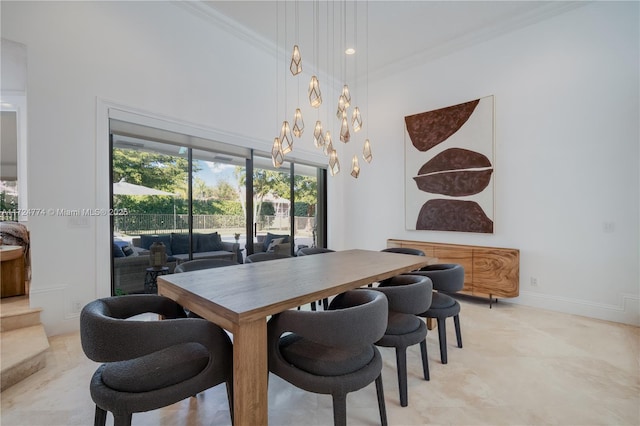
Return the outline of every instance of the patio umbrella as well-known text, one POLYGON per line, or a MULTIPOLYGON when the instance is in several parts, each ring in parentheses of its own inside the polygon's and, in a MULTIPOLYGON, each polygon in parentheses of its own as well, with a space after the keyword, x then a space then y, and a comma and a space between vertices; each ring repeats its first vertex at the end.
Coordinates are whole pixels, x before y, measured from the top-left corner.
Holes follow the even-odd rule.
POLYGON ((126 182, 122 178, 119 182, 113 183, 113 195, 158 195, 173 196, 177 194, 175 194, 140 185, 138 185, 126 182))
MULTIPOLYGON (((166 196, 176 196, 176 194, 140 185, 129 183, 122 179, 118 182, 113 183, 113 195, 128 195, 155 196, 159 195, 166 196)), ((174 204, 173 208, 174 212, 174 230, 176 226, 176 214, 175 197, 174 200, 174 204)))

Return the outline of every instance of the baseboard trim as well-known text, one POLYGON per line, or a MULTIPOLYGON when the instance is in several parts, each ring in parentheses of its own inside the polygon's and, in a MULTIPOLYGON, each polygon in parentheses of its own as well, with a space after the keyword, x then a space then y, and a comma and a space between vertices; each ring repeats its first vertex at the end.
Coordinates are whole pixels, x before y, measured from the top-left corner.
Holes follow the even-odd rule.
POLYGON ((501 302, 520 304, 537 308, 578 315, 636 326, 640 326, 640 295, 627 293, 618 294, 619 304, 608 304, 554 295, 544 294, 526 291, 520 291, 520 297, 512 299, 500 299, 501 302))

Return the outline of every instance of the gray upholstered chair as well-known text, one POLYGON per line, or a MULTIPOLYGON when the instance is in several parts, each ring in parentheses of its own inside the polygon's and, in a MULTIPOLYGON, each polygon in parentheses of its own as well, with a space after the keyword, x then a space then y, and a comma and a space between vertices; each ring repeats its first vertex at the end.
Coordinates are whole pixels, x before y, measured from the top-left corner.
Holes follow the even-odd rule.
MULTIPOLYGON (((297 251, 297 256, 301 256, 321 254, 334 252, 336 251, 327 248, 315 247, 306 247, 301 249, 297 251)), ((321 302, 325 311, 328 307, 328 299, 326 298, 321 300, 321 302)), ((316 302, 311 302, 311 309, 315 311, 316 309, 316 302)))
POLYGON ((405 254, 422 256, 426 256, 424 252, 418 249, 406 247, 393 247, 391 248, 387 248, 380 251, 385 252, 387 252, 405 254))
POLYGON ((298 256, 312 255, 319 254, 334 252, 336 251, 327 248, 315 247, 306 247, 298 250, 297 255, 298 256))
POLYGON ((104 426, 108 411, 113 413, 115 426, 130 426, 133 413, 149 411, 170 405, 221 383, 226 383, 231 413, 233 412, 232 345, 228 336, 220 327, 204 319, 185 318, 185 313, 181 306, 166 297, 155 295, 128 295, 99 299, 89 303, 83 308, 80 318, 80 332, 82 348, 89 359, 104 363, 95 372, 90 383, 91 396, 96 405, 94 424, 104 426), (151 321, 126 319, 144 313, 152 313, 164 316, 165 320, 151 321))
POLYGON ((346 292, 335 297, 327 311, 306 311, 288 310, 272 317, 268 324, 269 370, 273 373, 292 384, 309 392, 332 395, 333 401, 334 425, 346 425, 346 397, 348 393, 363 388, 375 381, 376 385, 381 422, 383 426, 387 424, 381 372, 382 368, 382 358, 374 343, 384 335, 387 323, 387 299, 382 293, 367 289, 359 289, 346 292))
POLYGON ((400 275, 383 281, 374 289, 385 294, 388 300, 389 309, 388 314, 388 324, 385 334, 375 345, 386 347, 395 347, 396 354, 397 373, 401 406, 406 407, 408 403, 407 390, 407 372, 406 351, 408 347, 419 343, 421 350, 424 380, 429 380, 429 372, 426 341, 427 329, 425 322, 416 315, 428 310, 431 304, 432 286, 431 281, 428 277, 413 275, 400 275))
POLYGON ((435 318, 437 322, 441 361, 444 365, 448 363, 447 354, 446 329, 445 319, 453 316, 458 348, 463 348, 459 318, 460 306, 459 302, 452 297, 444 293, 454 293, 463 289, 464 283, 464 269, 462 265, 456 264, 437 264, 423 267, 420 271, 411 272, 412 275, 422 275, 430 278, 432 282, 434 291, 431 306, 427 311, 419 315, 428 318, 435 318))
POLYGON ((206 269, 216 268, 221 267, 238 265, 238 263, 230 260, 222 259, 199 259, 197 260, 185 261, 176 266, 174 273, 178 273, 206 269))
POLYGON ((291 256, 283 254, 272 252, 258 252, 247 256, 244 263, 253 263, 273 260, 285 258, 290 258, 291 256))

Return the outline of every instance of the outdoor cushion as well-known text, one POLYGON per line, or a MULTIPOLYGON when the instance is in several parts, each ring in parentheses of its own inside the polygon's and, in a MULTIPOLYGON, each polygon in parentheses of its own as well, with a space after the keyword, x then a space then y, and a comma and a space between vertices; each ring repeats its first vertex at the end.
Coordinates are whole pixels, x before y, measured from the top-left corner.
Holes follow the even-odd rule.
POLYGON ((165 234, 161 235, 140 235, 140 244, 142 248, 149 250, 152 243, 156 241, 162 242, 165 246, 166 255, 171 256, 173 253, 171 249, 171 235, 165 234))
POLYGON ((283 238, 282 244, 283 243, 288 243, 289 241, 289 235, 279 235, 275 234, 267 233, 263 243, 263 250, 261 251, 267 251, 272 240, 278 238, 283 238))
POLYGON ((113 256, 116 258, 126 257, 126 256, 122 249, 119 245, 114 242, 113 245, 113 256))
POLYGON ((203 252, 220 251, 224 250, 222 243, 221 236, 216 232, 209 234, 193 234, 196 239, 196 252, 203 252))
POLYGON ((275 238, 273 239, 272 239, 266 251, 267 252, 274 252, 275 248, 275 246, 280 244, 283 243, 284 239, 285 238, 275 238))
POLYGON ((125 256, 131 256, 135 254, 134 251, 131 246, 127 245, 126 245, 121 248, 121 249, 125 256))
POLYGON ((180 254, 189 253, 189 235, 185 234, 171 233, 171 250, 173 255, 180 254))
POLYGON ((184 381, 195 376, 205 368, 209 361, 209 352, 202 344, 194 342, 177 345, 131 360, 108 363, 102 372, 102 378, 106 386, 119 391, 128 392, 146 392, 167 387, 184 381))

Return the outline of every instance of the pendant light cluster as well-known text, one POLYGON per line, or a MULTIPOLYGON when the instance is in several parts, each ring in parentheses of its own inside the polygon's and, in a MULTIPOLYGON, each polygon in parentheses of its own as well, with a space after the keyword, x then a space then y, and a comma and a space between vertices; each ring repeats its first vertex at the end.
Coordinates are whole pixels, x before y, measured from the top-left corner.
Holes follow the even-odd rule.
MULTIPOLYGON (((318 110, 318 117, 313 129, 313 143, 316 148, 321 149, 328 158, 329 171, 333 177, 340 172, 340 163, 337 152, 334 147, 330 129, 331 125, 324 127, 320 117, 320 108, 323 102, 318 75, 312 75, 309 82, 307 93, 309 103, 311 107, 318 110)), ((338 96, 336 115, 340 141, 346 144, 352 139, 351 131, 358 134, 363 128, 363 118, 359 107, 355 106, 349 111, 352 104, 352 96, 346 81, 346 61, 342 59, 342 78, 344 82, 339 98, 338 96)), ((278 168, 284 163, 286 154, 293 150, 293 137, 301 138, 304 131, 304 123, 301 110, 298 106, 295 110, 293 122, 293 129, 291 129, 287 120, 283 121, 279 136, 274 139, 271 152, 273 165, 278 168)), ((289 70, 292 76, 300 78, 303 69, 301 51, 298 44, 294 44, 293 50, 289 64, 289 70)), ((319 0, 314 0, 314 10, 313 35, 316 67, 319 62, 319 0)), ((364 143, 362 154, 363 159, 369 164, 372 160, 371 145, 368 136, 364 143)), ((357 154, 352 157, 351 176, 358 179, 360 172, 360 167, 357 154)), ((346 2, 343 2, 343 10, 342 17, 344 33, 342 39, 346 40, 346 2)), ((298 9, 298 3, 296 0, 295 4, 296 24, 296 43, 298 40, 298 26, 299 22, 298 9)), ((327 4, 327 35, 329 35, 328 27, 329 22, 328 3, 327 4)), ((357 13, 355 13, 354 26, 357 35, 357 13)), ((329 44, 327 40, 327 59, 329 56, 329 44)), ((368 85, 368 64, 367 66, 367 87, 368 85)), ((350 54, 354 53, 352 48, 350 54)))

